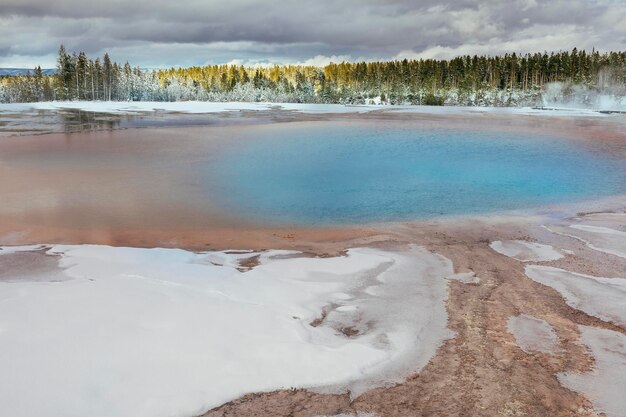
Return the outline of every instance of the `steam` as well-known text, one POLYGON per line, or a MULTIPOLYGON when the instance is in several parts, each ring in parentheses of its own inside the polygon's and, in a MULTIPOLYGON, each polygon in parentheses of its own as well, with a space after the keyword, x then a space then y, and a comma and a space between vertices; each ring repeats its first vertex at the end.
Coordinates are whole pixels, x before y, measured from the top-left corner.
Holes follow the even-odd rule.
POLYGON ((605 110, 626 111, 626 83, 620 81, 620 76, 614 71, 606 69, 599 71, 595 85, 567 82, 555 82, 546 84, 543 94, 543 106, 548 107, 571 108, 581 108, 595 110, 605 110))

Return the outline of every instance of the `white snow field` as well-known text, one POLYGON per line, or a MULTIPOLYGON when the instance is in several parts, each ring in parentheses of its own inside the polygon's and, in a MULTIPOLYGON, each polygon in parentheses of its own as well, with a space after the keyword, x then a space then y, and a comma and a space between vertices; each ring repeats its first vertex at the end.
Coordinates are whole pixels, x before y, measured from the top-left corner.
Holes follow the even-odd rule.
POLYGON ((582 224, 577 224, 569 226, 576 231, 568 235, 584 242, 592 249, 614 255, 619 257, 626 258, 626 232, 621 231, 606 227, 595 226, 582 224))
POLYGON ((497 252, 504 255, 523 262, 538 262, 558 260, 564 256, 561 252, 548 245, 520 240, 511 240, 509 241, 495 241, 490 244, 490 247, 497 252))
POLYGON ((626 417, 626 395, 624 395, 624 377, 626 373, 626 335, 610 330, 588 326, 579 326, 583 343, 589 348, 595 362, 593 371, 582 373, 561 373, 557 375, 561 384, 584 395, 591 400, 596 410, 605 413, 607 417, 626 417))
POLYGON ((552 353, 556 352, 558 339, 554 330, 545 320, 539 319, 522 313, 521 315, 510 317, 507 324, 508 331, 515 337, 517 345, 524 351, 528 353, 535 351, 546 353, 552 353))
POLYGON ((515 108, 497 107, 434 106, 400 105, 354 105, 332 104, 290 103, 255 102, 216 102, 194 101, 166 102, 122 102, 100 101, 96 102, 84 101, 54 101, 52 102, 20 103, 0 103, 0 113, 28 112, 34 110, 49 110, 76 109, 93 112, 130 114, 134 113, 158 111, 192 113, 217 113, 231 111, 242 111, 269 110, 274 108, 305 113, 361 113, 373 111, 389 111, 411 113, 438 114, 487 113, 533 115, 562 117, 567 116, 577 117, 584 116, 610 117, 592 110, 578 109, 543 110, 526 107, 515 108))
MULTIPOLYGON (((83 245, 77 246, 53 246, 39 256, 55 255, 68 280, 57 282, 28 281, 27 277, 0 284, 0 402, 3 415, 14 417, 153 417, 192 416, 247 393, 295 387, 330 387, 358 393, 370 386, 393 382, 425 366, 440 344, 453 333, 447 328, 447 282, 444 278, 453 273, 451 261, 413 245, 404 252, 389 252, 373 249, 350 249, 345 257, 309 258, 287 251, 236 254, 227 252, 196 253, 174 249, 144 249, 83 245), (245 273, 238 269, 238 259, 259 254, 259 265, 245 273)), ((2 258, 13 256, 4 247, 2 258)))
POLYGON ((526 275, 535 281, 553 288, 561 294, 569 306, 608 322, 612 322, 618 325, 626 326, 626 278, 609 278, 595 277, 571 272, 557 268, 535 265, 528 265, 525 269, 526 275))

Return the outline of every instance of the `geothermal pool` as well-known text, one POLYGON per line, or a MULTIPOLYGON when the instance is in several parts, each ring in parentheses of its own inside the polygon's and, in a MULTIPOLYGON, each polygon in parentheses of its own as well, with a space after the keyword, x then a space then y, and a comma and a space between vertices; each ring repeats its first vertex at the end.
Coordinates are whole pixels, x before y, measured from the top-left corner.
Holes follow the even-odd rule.
POLYGON ((623 194, 626 189, 626 152, 623 141, 596 140, 592 138, 534 128, 532 120, 514 128, 500 120, 498 127, 488 126, 488 119, 474 117, 462 124, 446 118, 434 121, 357 119, 262 123, 246 126, 211 126, 152 128, 10 137, 0 139, 0 196, 0 235, 24 230, 42 232, 15 242, 34 241, 100 242, 107 243, 126 242, 128 235, 145 236, 152 232, 166 243, 175 235, 186 239, 194 232, 205 235, 216 227, 261 226, 295 227, 356 225, 389 221, 419 220, 442 216, 489 213, 506 210, 528 209, 623 194))
POLYGON ((207 167, 206 182, 218 187, 219 203, 230 212, 271 222, 285 222, 310 225, 405 220, 528 208, 620 193, 624 190, 626 168, 623 159, 595 152, 565 138, 503 131, 476 131, 442 127, 396 126, 364 124, 319 124, 287 127, 279 131, 250 132, 245 145, 229 148, 214 163, 207 167))
POLYGON ((499 114, 323 115, 306 116, 273 112, 239 118, 238 125, 193 125, 167 114, 159 127, 0 137, 0 291, 0 369, 7 369, 0 400, 9 415, 196 415, 247 393, 322 386, 324 392, 351 393, 340 398, 296 390, 270 392, 233 403, 279 415, 275 404, 336 416, 342 400, 349 412, 393 409, 397 414, 430 413, 441 408, 436 398, 448 398, 442 413, 467 415, 467 395, 489 393, 475 408, 484 414, 523 410, 528 415, 550 415, 542 410, 591 409, 585 395, 597 409, 617 416, 624 407, 616 382, 625 372, 619 367, 623 302, 620 293, 625 267, 626 124, 619 118, 547 117, 499 114), (477 217, 398 225, 378 222, 428 219, 476 213, 477 217), (529 210, 493 221, 488 214, 511 209, 529 210), (460 372, 478 377, 474 383, 449 376, 460 372), (520 387, 513 403, 503 385, 520 387), (506 367, 492 367, 494 349, 506 367), (611 203, 613 212, 588 213, 611 203), (422 377, 402 380, 425 366, 422 377))

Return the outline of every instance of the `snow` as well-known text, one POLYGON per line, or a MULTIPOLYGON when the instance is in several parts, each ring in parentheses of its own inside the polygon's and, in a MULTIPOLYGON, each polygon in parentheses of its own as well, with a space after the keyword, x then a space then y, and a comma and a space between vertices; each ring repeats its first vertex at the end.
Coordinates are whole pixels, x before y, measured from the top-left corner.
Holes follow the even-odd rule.
POLYGON ((585 232, 581 235, 580 233, 573 232, 570 236, 578 239, 584 242, 592 249, 624 258, 626 258, 626 232, 604 227, 580 224, 575 224, 570 226, 573 230, 585 232))
POLYGON ((73 109, 91 112, 123 114, 127 114, 158 111, 173 112, 196 113, 216 113, 232 111, 251 110, 267 110, 271 104, 236 102, 201 102, 197 101, 179 102, 125 102, 103 101, 55 101, 53 102, 19 103, 11 104, 0 104, 0 112, 38 110, 54 110, 73 109))
POLYGON ((562 385, 584 395, 591 400, 596 410, 605 414, 609 417, 626 417, 626 397, 624 393, 624 377, 626 373, 626 335, 610 330, 587 326, 579 326, 583 343, 588 346, 595 361, 595 365, 592 371, 584 373, 571 372, 558 374, 558 379, 562 385))
POLYGON ((527 276, 535 281, 553 288, 562 295, 569 306, 606 321, 625 326, 626 322, 626 278, 609 278, 595 277, 571 272, 557 268, 535 265, 527 265, 525 271, 527 276))
POLYGON ((549 245, 542 244, 520 240, 513 240, 509 241, 495 241, 490 244, 490 247, 497 252, 504 255, 523 262, 538 262, 558 260, 563 257, 563 254, 549 245))
POLYGON ((387 105, 374 104, 362 105, 296 103, 250 102, 219 102, 197 101, 159 102, 142 101, 130 102, 96 101, 55 101, 51 102, 21 103, 0 103, 0 113, 17 112, 25 112, 35 110, 51 110, 74 109, 92 112, 123 114, 128 114, 157 111, 191 113, 217 113, 233 111, 265 111, 277 108, 284 110, 311 114, 332 113, 364 113, 372 111, 390 111, 404 113, 435 114, 510 114, 552 116, 562 117, 567 116, 577 117, 582 116, 607 117, 608 116, 592 110, 580 109, 566 109, 544 110, 525 107, 484 107, 450 106, 387 105))
POLYGON ((480 282, 480 278, 472 271, 468 271, 470 272, 458 273, 454 274, 447 277, 445 279, 457 281, 467 284, 479 284, 480 282))
POLYGON ((421 113, 454 114, 470 113, 481 114, 501 114, 508 115, 512 114, 540 116, 573 117, 587 116, 588 117, 606 117, 606 115, 593 110, 578 108, 562 108, 546 109, 527 107, 499 107, 477 106, 388 106, 386 107, 398 112, 421 113))
POLYGON ((390 109, 392 107, 388 105, 354 105, 332 104, 299 103, 268 103, 267 107, 279 107, 284 110, 313 114, 334 113, 365 113, 371 111, 390 109))
POLYGON ((41 415, 52 417, 193 416, 247 393, 295 387, 325 387, 357 393, 373 386, 395 382, 425 366, 441 343, 453 335, 447 327, 445 276, 452 274, 451 261, 413 245, 402 253, 363 248, 349 250, 346 256, 330 258, 293 257, 292 251, 269 251, 259 254, 260 265, 244 273, 236 267, 240 259, 253 253, 235 254, 224 252, 195 253, 174 249, 141 249, 86 245, 72 246, 51 246, 46 253, 55 254, 67 280, 60 282, 0 281, 0 402, 3 414, 18 417, 41 415), (316 327, 310 323, 330 308, 326 318, 316 327), (352 326, 359 332, 348 336, 340 330, 352 326), (376 296, 367 293, 366 288, 377 286, 376 296))
POLYGON ((540 319, 524 314, 520 314, 522 315, 510 317, 507 323, 508 331, 515 337, 517 345, 524 351, 528 353, 535 351, 546 353, 552 353, 556 352, 558 339, 554 330, 545 320, 540 319))
POLYGON ((21 252, 27 252, 45 249, 47 247, 44 245, 29 245, 25 246, 8 246, 0 247, 0 255, 6 255, 21 252))

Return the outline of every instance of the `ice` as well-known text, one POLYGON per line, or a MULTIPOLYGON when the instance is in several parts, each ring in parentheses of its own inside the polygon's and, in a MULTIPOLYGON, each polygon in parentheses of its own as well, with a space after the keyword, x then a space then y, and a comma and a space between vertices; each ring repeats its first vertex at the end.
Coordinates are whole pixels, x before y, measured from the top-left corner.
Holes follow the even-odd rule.
POLYGON ((588 346, 595 361, 595 365, 592 371, 584 373, 571 372, 558 374, 558 379, 562 385, 584 395, 591 400, 596 410, 603 413, 608 417, 626 417, 626 399, 624 383, 626 372, 626 336, 618 332, 605 329, 587 326, 579 326, 583 343, 588 346))
POLYGON ((524 314, 520 314, 522 315, 510 317, 507 323, 507 327, 510 333, 515 337, 517 345, 524 351, 528 353, 535 351, 546 353, 555 353, 558 340, 553 328, 546 321, 524 314))
POLYGON ((595 277, 571 272, 557 268, 529 264, 526 268, 526 275, 535 281, 553 288, 561 294, 569 306, 606 321, 612 322, 618 325, 626 326, 626 278, 609 278, 595 277))
POLYGON ((422 368, 451 333, 447 326, 445 277, 452 273, 451 261, 415 246, 399 253, 372 249, 350 249, 345 256, 330 258, 293 257, 293 251, 263 251, 259 265, 243 273, 236 267, 239 255, 224 252, 196 253, 174 249, 143 249, 85 245, 73 246, 57 245, 49 249, 69 279, 61 282, 0 282, 0 400, 3 415, 14 417, 47 416, 53 417, 192 416, 247 393, 299 387, 326 387, 330 390, 360 392, 373 386, 394 382, 422 368), (331 310, 321 323, 312 324, 326 307, 338 304, 345 308, 331 310), (376 296, 363 291, 374 283, 379 287, 376 296))
POLYGON ((559 259, 563 257, 563 254, 549 245, 519 240, 513 240, 509 241, 495 241, 490 244, 490 247, 497 252, 504 255, 523 262, 536 262, 551 261, 559 259))

